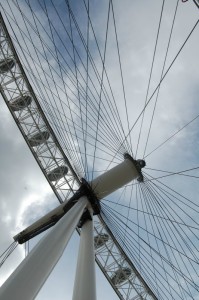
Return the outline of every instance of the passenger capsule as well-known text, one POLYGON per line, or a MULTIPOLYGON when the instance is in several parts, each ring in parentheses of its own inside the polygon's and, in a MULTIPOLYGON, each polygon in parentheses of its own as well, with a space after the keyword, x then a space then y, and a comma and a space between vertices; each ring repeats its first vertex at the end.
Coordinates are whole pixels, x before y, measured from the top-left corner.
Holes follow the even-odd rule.
POLYGON ((48 140, 50 136, 49 132, 48 131, 45 131, 37 133, 30 138, 29 141, 31 147, 37 146, 42 144, 48 140))
POLYGON ((3 60, 0 61, 0 74, 2 74, 9 71, 10 70, 14 67, 15 63, 14 59, 10 58, 3 60))
POLYGON ((94 237, 94 243, 95 249, 97 249, 101 247, 109 240, 109 236, 106 234, 100 234, 94 237))
POLYGON ((53 182, 51 181, 56 181, 60 179, 68 173, 68 167, 64 166, 60 166, 54 169, 50 172, 47 175, 47 176, 49 180, 49 181, 53 182))
POLYGON ((13 111, 18 111, 23 109, 30 105, 30 104, 32 100, 32 98, 28 95, 23 95, 25 96, 21 96, 17 98, 13 101, 9 103, 12 110, 13 111))
POLYGON ((117 270, 113 276, 112 276, 111 280, 114 285, 118 285, 124 282, 128 279, 132 272, 130 268, 122 268, 118 270, 117 270))

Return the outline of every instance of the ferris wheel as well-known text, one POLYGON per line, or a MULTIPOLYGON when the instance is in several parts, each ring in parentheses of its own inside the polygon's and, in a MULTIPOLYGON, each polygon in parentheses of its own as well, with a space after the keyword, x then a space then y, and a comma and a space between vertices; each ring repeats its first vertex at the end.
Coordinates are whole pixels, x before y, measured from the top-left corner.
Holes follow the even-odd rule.
MULTIPOLYGON (((199 116, 198 93, 198 37, 199 31, 198 0, 190 1, 169 0, 157 1, 104 1, 82 0, 75 1, 11 0, 6 3, 1 0, 0 31, 0 92, 8 108, 51 190, 50 196, 57 205, 44 202, 44 208, 34 211, 28 199, 24 199, 28 212, 22 228, 13 230, 14 242, 1 254, 0 271, 5 272, 7 263, 18 249, 25 244, 27 255, 2 285, 0 289, 0 299, 35 299, 66 249, 73 232, 77 231, 80 238, 72 300, 95 300, 97 283, 95 276, 95 261, 117 298, 126 300, 145 299, 199 299, 199 217, 198 193, 199 189, 198 126, 199 116), (29 252, 29 242, 34 244, 29 252)), ((10 136, 8 130, 4 127, 2 135, 10 136)), ((21 199, 15 199, 16 203, 10 204, 16 208, 21 199)), ((2 225, 8 224, 8 217, 2 220, 2 225)), ((2 198, 2 214, 10 208, 4 208, 2 198)), ((1 159, 3 163, 5 153, 2 149, 1 159)), ((16 180, 20 181, 19 170, 16 180)), ((8 186, 12 190, 12 181, 8 186)))

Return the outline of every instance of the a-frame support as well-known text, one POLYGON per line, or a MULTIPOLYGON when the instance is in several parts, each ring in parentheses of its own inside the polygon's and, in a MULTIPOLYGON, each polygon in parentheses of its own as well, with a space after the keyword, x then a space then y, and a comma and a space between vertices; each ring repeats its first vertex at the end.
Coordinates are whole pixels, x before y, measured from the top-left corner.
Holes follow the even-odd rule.
POLYGON ((54 225, 53 229, 38 243, 26 258, 12 274, 0 289, 0 300, 4 300, 23 299, 31 300, 34 299, 60 258, 71 236, 78 224, 82 227, 80 246, 74 290, 73 300, 96 300, 96 295, 95 272, 94 261, 95 263, 94 252, 93 221, 93 211, 98 214, 100 208, 98 204, 99 200, 115 191, 136 178, 140 178, 141 172, 141 161, 135 161, 129 155, 125 155, 123 162, 96 178, 92 182, 88 183, 82 179, 82 185, 76 195, 67 202, 62 204, 15 237, 16 241, 23 241, 23 237, 27 236, 28 232, 33 233, 39 228, 40 233, 43 225, 46 230, 50 225, 54 225), (54 223, 53 219, 56 219, 56 223, 54 223))
POLYGON ((60 258, 71 236, 74 231, 85 208, 88 203, 87 197, 81 197, 77 203, 73 206, 69 212, 62 217, 62 218, 43 239, 39 242, 11 275, 7 280, 2 286, 0 290, 0 300, 8 300, 19 299, 30 300, 34 299, 45 282, 56 264, 60 258))

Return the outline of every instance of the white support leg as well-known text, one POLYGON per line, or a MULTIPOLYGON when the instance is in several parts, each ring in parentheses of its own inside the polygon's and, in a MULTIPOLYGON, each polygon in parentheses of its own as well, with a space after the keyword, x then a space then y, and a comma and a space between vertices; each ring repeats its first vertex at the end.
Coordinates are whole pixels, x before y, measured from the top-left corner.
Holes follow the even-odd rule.
POLYGON ((73 293, 73 300, 96 300, 96 289, 95 266, 94 244, 93 225, 93 220, 87 220, 85 224, 82 227, 81 233, 79 250, 77 266, 76 271, 76 275, 73 293))
MULTIPOLYGON (((71 209, 53 228, 33 249, 30 253, 12 274, 0 289, 0 300, 8 300, 19 299, 30 300, 34 299, 48 277, 56 264, 60 258, 69 240, 77 225, 85 207, 87 206, 88 202, 87 197, 81 197, 79 200, 71 209)), ((80 297, 79 300, 83 298, 80 297)))

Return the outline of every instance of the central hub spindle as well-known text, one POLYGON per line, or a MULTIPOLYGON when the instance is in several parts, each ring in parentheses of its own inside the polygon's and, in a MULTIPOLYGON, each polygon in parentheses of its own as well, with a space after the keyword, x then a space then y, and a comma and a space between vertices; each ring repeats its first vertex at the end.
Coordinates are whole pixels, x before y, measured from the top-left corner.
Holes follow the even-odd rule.
POLYGON ((89 183, 93 191, 98 199, 99 200, 107 196, 120 188, 124 186, 133 180, 136 179, 139 181, 143 181, 143 176, 141 170, 146 164, 144 160, 136 160, 132 158, 129 154, 125 153, 124 156, 124 161, 93 180, 89 183))

